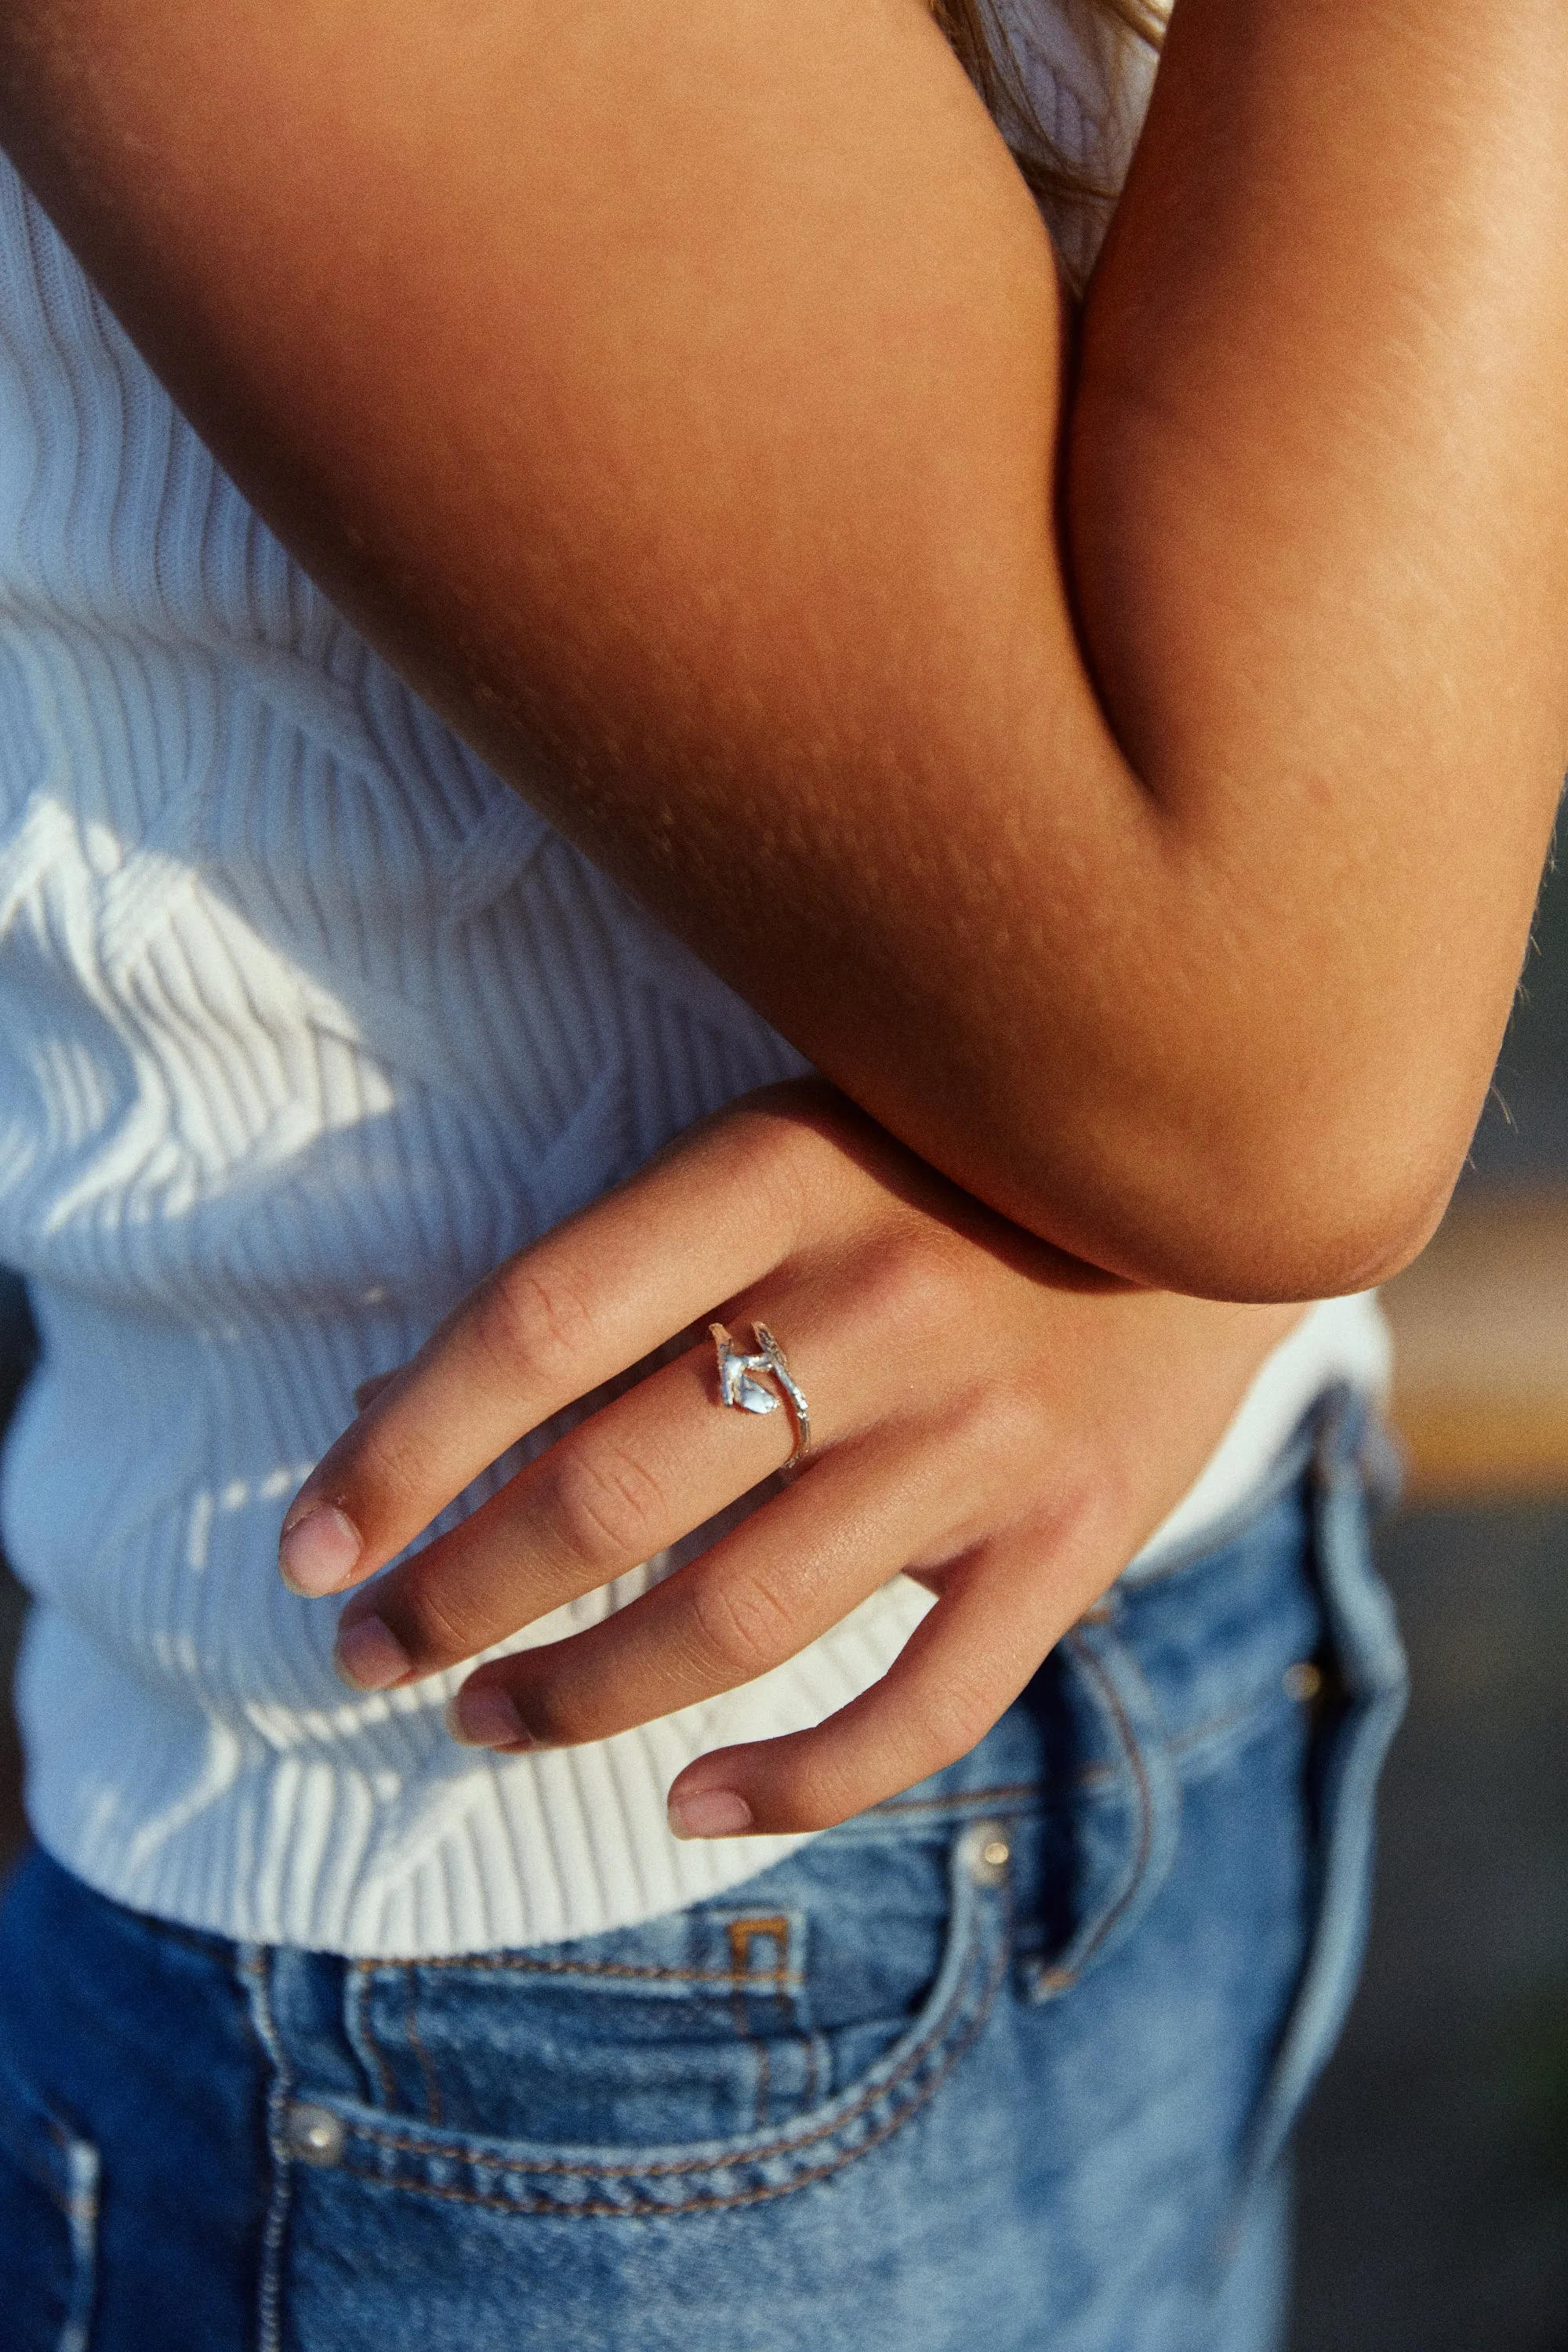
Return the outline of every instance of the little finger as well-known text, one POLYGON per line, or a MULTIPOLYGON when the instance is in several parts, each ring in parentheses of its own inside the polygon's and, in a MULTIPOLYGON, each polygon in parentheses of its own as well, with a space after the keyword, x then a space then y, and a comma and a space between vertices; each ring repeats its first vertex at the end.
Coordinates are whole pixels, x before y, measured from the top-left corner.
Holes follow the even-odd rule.
POLYGON ((673 1783, 668 1798, 671 1826, 680 1837, 798 1832, 827 1828, 903 1791, 969 1752, 1019 1695, 1049 1651, 1110 1579, 1102 1559, 1098 1569, 1081 1558, 1052 1559, 1048 1539, 1037 1531, 994 1539, 946 1574, 938 1601, 879 1682, 812 1730, 717 1751, 689 1765, 673 1783))

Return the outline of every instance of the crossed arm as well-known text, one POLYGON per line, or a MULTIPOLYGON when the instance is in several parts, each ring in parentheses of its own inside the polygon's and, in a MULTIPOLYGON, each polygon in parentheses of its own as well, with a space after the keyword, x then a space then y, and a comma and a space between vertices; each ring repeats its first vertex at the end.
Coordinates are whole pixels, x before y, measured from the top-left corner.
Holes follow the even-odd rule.
MULTIPOLYGON (((504 1446, 695 1320, 762 1315, 787 1341, 820 1441, 795 1484, 680 1575, 584 1635, 480 1667, 456 1701, 458 1735, 503 1748, 594 1738, 751 1678, 906 1566, 941 1596, 885 1683, 812 1734, 700 1759, 672 1798, 689 1832, 819 1826, 923 1775, 973 1742, 1188 1484, 1291 1311, 1275 1305, 1371 1281, 1415 1252, 1440 1211, 1475 1120, 1516 980, 1568 738, 1568 29, 1559 0, 1180 0, 1145 136, 1075 337, 1043 230, 1004 147, 916 0, 10 0, 0 22, 0 135, 179 401, 268 519, 386 654, 510 779, 837 1080, 736 1109, 480 1287, 325 1457, 288 1514, 284 1568, 300 1591, 340 1593, 374 1575, 504 1446)), ((598 1412, 455 1531, 381 1578, 343 1612, 342 1671, 377 1689, 447 1669, 699 1524, 784 1459, 786 1429, 710 1412, 712 1359, 700 1346, 598 1412)))
POLYGON ((1146 133, 1068 367, 1068 322, 1046 236, 1003 145, 918 0, 10 0, 0 26, 0 133, 161 373, 263 512, 388 654, 491 760, 893 1133, 967 1191, 1050 1243, 1132 1279, 1234 1299, 1308 1297, 1373 1279, 1414 1253, 1441 1210, 1479 1107, 1517 976, 1568 738, 1568 30, 1559 0, 1179 0, 1146 133))

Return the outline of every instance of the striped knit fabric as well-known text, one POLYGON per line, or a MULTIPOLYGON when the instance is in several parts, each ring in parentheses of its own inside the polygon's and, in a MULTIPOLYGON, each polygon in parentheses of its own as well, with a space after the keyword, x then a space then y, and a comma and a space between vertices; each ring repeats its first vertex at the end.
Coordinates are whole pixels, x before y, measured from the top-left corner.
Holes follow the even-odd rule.
MULTIPOLYGON (((330 1669, 334 1609, 290 1596, 273 1566, 283 1503, 350 1414, 356 1383, 402 1360, 475 1279, 729 1097, 804 1066, 796 1054, 495 779, 345 625, 269 535, 171 404, 8 166, 0 164, 0 1255, 28 1273, 46 1353, 12 1440, 4 1496, 5 1549, 37 1598, 20 1677, 31 1819, 43 1843, 90 1883, 136 1907, 237 1936, 389 1958, 554 1939, 647 1916, 735 1883, 788 1850, 791 1840, 679 1845, 664 1828, 664 1790, 700 1749, 814 1722, 879 1675, 930 1602, 900 1578, 793 1664, 742 1691, 603 1745, 500 1760, 456 1748, 439 1720, 456 1675, 384 1696, 351 1696, 330 1669)), ((1291 1361, 1281 1396, 1378 1349, 1364 1308, 1291 1361)), ((674 1555, 531 1630, 546 1641, 634 1596, 674 1555)), ((1234 1492, 1273 1448, 1282 1412, 1254 1417, 1220 1484, 1234 1492)))

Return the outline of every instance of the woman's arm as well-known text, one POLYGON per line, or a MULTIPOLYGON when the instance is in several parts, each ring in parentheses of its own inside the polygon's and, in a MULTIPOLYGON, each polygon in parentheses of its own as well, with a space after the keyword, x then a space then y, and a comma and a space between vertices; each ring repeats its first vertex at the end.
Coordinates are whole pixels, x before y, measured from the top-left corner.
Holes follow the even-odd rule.
POLYGON ((1408 1256, 1439 1213, 1481 1099, 1517 974, 1568 732, 1568 19, 1558 0, 1180 0, 1147 131, 1084 320, 1080 373, 1064 408, 1064 315, 1047 238, 1006 152, 916 0, 9 0, 0 25, 0 134, 174 394, 260 509, 373 638, 498 766, 890 1129, 969 1191, 1062 1247, 1135 1278, 1256 1299, 1348 1288, 1408 1256))

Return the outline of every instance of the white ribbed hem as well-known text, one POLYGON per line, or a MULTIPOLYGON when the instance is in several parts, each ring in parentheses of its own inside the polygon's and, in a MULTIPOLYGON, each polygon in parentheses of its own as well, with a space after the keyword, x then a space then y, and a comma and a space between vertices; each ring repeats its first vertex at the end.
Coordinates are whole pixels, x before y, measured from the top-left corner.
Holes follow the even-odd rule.
POLYGON ((687 1762, 717 1746, 810 1727, 879 1679, 932 1602, 928 1591, 900 1576, 798 1658, 742 1690, 603 1743, 537 1757, 498 1758, 458 1748, 442 1727, 440 1707, 457 1675, 342 1711, 348 1720, 334 1754, 320 1719, 295 1725, 291 1745, 272 1742, 160 1701, 55 1611, 39 1607, 29 1622, 17 1687, 28 1761, 27 1813, 39 1843, 91 1886, 130 1907, 241 1940, 293 1945, 355 1957, 408 1958, 552 1942, 638 1922, 738 1885, 797 1848, 801 1836, 681 1843, 667 1828, 665 1791, 687 1762))

